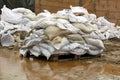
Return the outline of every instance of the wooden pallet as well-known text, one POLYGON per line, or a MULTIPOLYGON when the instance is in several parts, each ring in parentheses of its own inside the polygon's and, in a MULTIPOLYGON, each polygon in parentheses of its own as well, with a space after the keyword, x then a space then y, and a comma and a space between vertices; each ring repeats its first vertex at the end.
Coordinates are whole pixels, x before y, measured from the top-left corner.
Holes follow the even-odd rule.
MULTIPOLYGON (((51 56, 48 61, 59 61, 72 60, 79 60, 84 59, 97 58, 101 57, 101 55, 92 56, 87 54, 85 55, 78 55, 72 54, 68 53, 70 54, 66 53, 64 54, 55 54, 51 55, 51 56)), ((39 56, 38 60, 39 59, 44 60, 47 60, 45 56, 39 56)))
MULTIPOLYGON (((51 56, 48 61, 59 61, 72 60, 78 60, 82 59, 95 58, 101 57, 101 53, 100 55, 92 56, 87 54, 83 55, 79 55, 73 54, 66 52, 58 52, 56 53, 51 55, 51 56)), ((26 57, 30 58, 28 57, 30 57, 42 60, 47 60, 47 58, 43 55, 38 56, 40 57, 36 57, 32 55, 29 55, 29 52, 26 57)))
POLYGON ((55 61, 68 60, 79 60, 80 59, 80 55, 70 54, 55 54, 51 56, 49 60, 50 61, 55 61))

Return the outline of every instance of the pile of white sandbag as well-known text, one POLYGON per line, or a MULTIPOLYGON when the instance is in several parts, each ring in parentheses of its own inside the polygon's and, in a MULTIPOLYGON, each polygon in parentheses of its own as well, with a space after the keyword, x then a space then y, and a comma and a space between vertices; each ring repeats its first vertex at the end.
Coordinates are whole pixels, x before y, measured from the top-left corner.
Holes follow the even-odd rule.
POLYGON ((99 17, 97 18, 95 14, 89 14, 87 10, 85 8, 81 7, 72 7, 71 5, 70 9, 66 9, 59 11, 56 13, 50 13, 49 11, 45 10, 42 12, 36 15, 30 10, 23 8, 17 8, 10 10, 5 5, 2 9, 2 11, 0 23, 0 37, 1 41, 0 41, 2 46, 7 46, 5 47, 14 46, 17 44, 20 48, 20 54, 23 54, 21 55, 26 56, 29 51, 30 56, 31 55, 33 55, 37 57, 41 55, 43 55, 47 57, 47 59, 49 59, 51 55, 56 54, 69 53, 79 55, 89 54, 92 55, 97 55, 101 53, 102 53, 105 48, 103 43, 102 40, 113 38, 115 37, 120 38, 120 26, 114 27, 115 24, 108 21, 103 17, 99 17))

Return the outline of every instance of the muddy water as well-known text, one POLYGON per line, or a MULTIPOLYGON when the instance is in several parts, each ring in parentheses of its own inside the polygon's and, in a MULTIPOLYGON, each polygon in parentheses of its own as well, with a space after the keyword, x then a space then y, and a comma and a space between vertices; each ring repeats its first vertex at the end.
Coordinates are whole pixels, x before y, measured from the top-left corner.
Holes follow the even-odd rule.
POLYGON ((93 59, 86 60, 72 61, 67 61, 51 62, 43 61, 36 59, 28 58, 30 59, 26 58, 21 59, 17 53, 16 51, 7 49, 3 48, 5 49, 0 49, 0 80, 120 80, 120 65, 118 64, 105 63, 96 61, 93 59))

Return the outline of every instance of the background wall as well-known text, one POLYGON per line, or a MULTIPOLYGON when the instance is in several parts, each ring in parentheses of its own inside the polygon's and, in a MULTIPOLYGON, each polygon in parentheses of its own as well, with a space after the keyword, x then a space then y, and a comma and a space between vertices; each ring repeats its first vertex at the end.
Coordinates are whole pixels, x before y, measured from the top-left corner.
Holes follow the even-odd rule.
POLYGON ((105 19, 106 17, 109 21, 116 22, 117 19, 120 19, 120 0, 35 0, 35 12, 38 13, 44 10, 45 9, 49 10, 51 12, 55 12, 59 10, 61 10, 65 8, 69 8, 70 5, 77 6, 81 5, 82 2, 82 6, 86 8, 87 8, 90 13, 94 13, 98 16, 105 16, 105 19))
POLYGON ((39 12, 44 10, 45 9, 49 10, 51 12, 55 12, 59 10, 61 10, 65 8, 69 8, 70 5, 76 6, 74 5, 78 6, 79 4, 79 0, 35 0, 36 2, 35 8, 36 12, 36 13, 40 13, 39 12))

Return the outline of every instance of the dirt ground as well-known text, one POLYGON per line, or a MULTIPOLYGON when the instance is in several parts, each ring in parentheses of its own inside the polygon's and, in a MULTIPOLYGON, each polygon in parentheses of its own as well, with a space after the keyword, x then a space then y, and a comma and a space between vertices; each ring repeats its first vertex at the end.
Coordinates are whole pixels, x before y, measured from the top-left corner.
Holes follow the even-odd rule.
POLYGON ((18 55, 18 51, 4 48, 0 48, 0 80, 120 80, 120 40, 116 39, 110 39, 112 40, 108 40, 104 41, 104 42, 106 49, 102 54, 101 57, 93 58, 95 57, 90 58, 86 58, 74 61, 62 61, 54 62, 41 60, 37 59, 29 58, 22 58, 18 55))
POLYGON ((120 39, 110 39, 112 40, 108 40, 104 41, 104 42, 106 49, 102 54, 101 61, 104 61, 110 63, 116 64, 120 64, 120 39))

